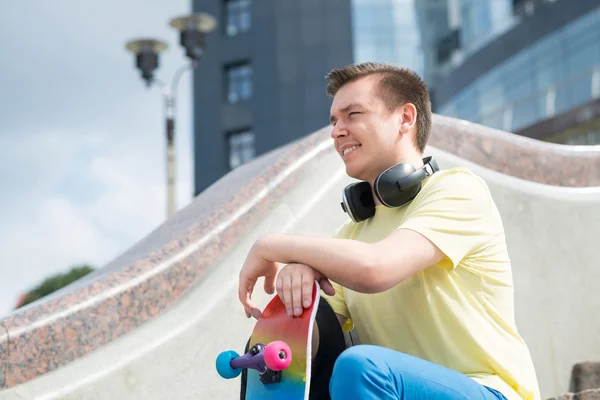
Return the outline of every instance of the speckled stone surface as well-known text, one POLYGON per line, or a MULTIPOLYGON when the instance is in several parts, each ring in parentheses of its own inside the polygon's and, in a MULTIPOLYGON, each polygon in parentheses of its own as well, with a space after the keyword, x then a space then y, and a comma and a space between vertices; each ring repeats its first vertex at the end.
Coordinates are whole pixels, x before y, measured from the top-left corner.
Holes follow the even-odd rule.
POLYGON ((5 381, 6 375, 5 373, 6 369, 6 365, 8 361, 8 339, 7 330, 1 322, 0 324, 0 388, 6 385, 5 381))
POLYGON ((429 141, 430 145, 496 171, 523 179, 551 185, 577 187, 600 186, 600 146, 589 147, 567 146, 547 143, 500 131, 475 124, 459 121, 446 117, 435 115, 433 121, 432 133, 429 141))
POLYGON ((581 362, 574 365, 572 371, 569 391, 573 392, 580 392, 586 390, 600 388, 600 361, 589 361, 585 362, 581 362))
MULTIPOLYGON (((0 388, 13 387, 58 368, 97 349, 152 319, 177 301, 194 283, 203 278, 219 259, 229 252, 246 231, 270 211, 274 201, 305 176, 307 159, 278 184, 273 186, 276 177, 296 163, 299 158, 318 148, 312 157, 318 157, 323 152, 333 151, 332 146, 322 146, 330 141, 328 127, 236 170, 208 189, 191 204, 97 274, 40 302, 5 317, 0 322, 6 329, 0 328, 0 388), (175 263, 169 260, 191 246, 197 247, 175 263), (233 222, 232 216, 244 209, 254 199, 259 199, 233 222), (211 234, 214 228, 230 221, 218 234, 211 234)), ((442 117, 435 116, 431 145, 492 169, 521 178, 554 185, 585 186, 600 185, 600 148, 578 151, 565 147, 540 143, 442 117)))

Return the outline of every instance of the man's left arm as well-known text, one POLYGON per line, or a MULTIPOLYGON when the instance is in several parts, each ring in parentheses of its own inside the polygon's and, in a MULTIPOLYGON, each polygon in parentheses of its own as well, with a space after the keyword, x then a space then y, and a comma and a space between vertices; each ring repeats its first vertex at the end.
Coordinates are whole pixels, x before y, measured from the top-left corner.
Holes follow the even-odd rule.
POLYGON ((419 201, 412 208, 406 220, 395 230, 383 240, 373 243, 366 243, 354 240, 273 234, 265 237, 261 248, 266 258, 281 263, 300 263, 308 265, 327 277, 345 287, 359 292, 370 293, 385 291, 420 271, 447 259, 449 265, 455 266, 466 256, 485 241, 490 233, 491 198, 483 180, 469 173, 459 171, 445 176, 430 184, 419 201))
POLYGON ((442 260, 446 256, 431 241, 415 231, 404 229, 398 229, 382 241, 374 243, 365 243, 354 240, 278 234, 269 234, 260 239, 259 250, 262 257, 280 263, 296 263, 308 265, 342 286, 355 291, 365 293, 375 293, 385 291, 413 274, 442 260))
MULTIPOLYGON (((407 219, 383 240, 373 243, 366 243, 354 240, 278 234, 270 234, 260 239, 242 270, 241 281, 253 282, 262 263, 292 263, 308 265, 329 279, 348 289, 364 293, 377 293, 387 290, 420 271, 446 260, 442 265, 454 268, 465 257, 484 243, 490 235, 491 200, 487 189, 478 178, 462 172, 444 177, 437 182, 430 184, 418 203, 413 206, 407 219)), ((240 284, 240 299, 247 309, 253 308, 249 296, 250 290, 240 284)), ((275 276, 271 274, 267 280, 274 285, 275 276)), ((302 285, 294 280, 293 285, 302 285)))

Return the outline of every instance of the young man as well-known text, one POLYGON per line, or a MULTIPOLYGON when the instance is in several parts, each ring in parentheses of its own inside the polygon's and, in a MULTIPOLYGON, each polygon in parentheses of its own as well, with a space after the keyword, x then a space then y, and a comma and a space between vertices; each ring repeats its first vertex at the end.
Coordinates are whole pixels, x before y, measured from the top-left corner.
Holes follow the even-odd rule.
MULTIPOLYGON (((530 354, 515 325, 512 273, 501 218, 484 181, 466 169, 456 168, 429 174, 422 182, 422 187, 413 200, 399 207, 387 207, 372 193, 377 208, 374 215, 360 222, 348 220, 332 238, 277 234, 266 235, 254 244, 240 272, 239 296, 248 317, 261 314, 250 299, 258 277, 265 277, 265 292, 277 292, 288 308, 290 315, 298 315, 310 297, 313 280, 319 280, 324 294, 344 329, 355 327, 362 344, 345 350, 337 357, 329 385, 331 399, 540 399, 538 384, 530 354), (277 263, 289 264, 280 270, 277 263)), ((420 78, 411 71, 377 63, 365 63, 334 70, 329 74, 327 91, 333 98, 331 109, 332 137, 349 176, 374 186, 377 178, 384 170, 401 163, 408 164, 416 169, 423 168, 423 153, 430 135, 431 111, 428 90, 420 78)), ((316 332, 315 337, 320 352, 326 351, 324 336, 316 332)))

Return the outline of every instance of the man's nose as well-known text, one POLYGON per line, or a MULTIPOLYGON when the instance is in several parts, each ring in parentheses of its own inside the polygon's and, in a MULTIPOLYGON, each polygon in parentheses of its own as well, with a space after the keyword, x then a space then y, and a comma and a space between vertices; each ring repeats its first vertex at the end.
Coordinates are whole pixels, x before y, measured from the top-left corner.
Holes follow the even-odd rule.
POLYGON ((344 128, 342 124, 338 123, 336 125, 332 127, 331 134, 331 138, 335 139, 349 135, 346 129, 347 128, 344 128))

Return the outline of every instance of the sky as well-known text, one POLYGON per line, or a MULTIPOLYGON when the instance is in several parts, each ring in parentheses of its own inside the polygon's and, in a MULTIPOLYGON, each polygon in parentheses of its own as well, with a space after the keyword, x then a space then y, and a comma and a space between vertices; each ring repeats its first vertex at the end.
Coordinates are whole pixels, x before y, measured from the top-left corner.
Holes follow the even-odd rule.
MULTIPOLYGON (((133 54, 126 52, 125 44, 129 39, 152 36, 167 41, 169 48, 161 57, 157 77, 170 82, 176 70, 187 62, 176 31, 168 25, 170 19, 191 12, 191 0, 105 0, 101 1, 55 0, 50 2, 41 0, 6 1, 0 3, 0 316, 12 310, 20 294, 34 287, 47 277, 85 263, 98 268, 112 260, 166 220, 166 164, 163 99, 158 88, 147 89, 135 66, 133 54)), ((193 198, 191 99, 191 73, 185 73, 178 86, 176 137, 177 210, 185 207, 193 198)))

